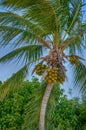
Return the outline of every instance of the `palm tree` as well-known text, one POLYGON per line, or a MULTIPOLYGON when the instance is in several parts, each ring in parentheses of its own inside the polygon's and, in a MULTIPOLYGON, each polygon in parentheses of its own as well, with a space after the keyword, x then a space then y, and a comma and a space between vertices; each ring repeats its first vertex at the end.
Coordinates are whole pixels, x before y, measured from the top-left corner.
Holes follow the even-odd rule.
POLYGON ((46 79, 47 85, 43 98, 40 111, 39 128, 39 130, 44 130, 45 114, 48 101, 52 90, 55 83, 57 82, 60 84, 64 83, 64 82, 66 78, 66 73, 67 67, 66 69, 65 64, 66 62, 70 62, 73 67, 74 71, 76 74, 76 79, 75 81, 76 85, 81 85, 82 91, 84 90, 86 91, 85 83, 86 81, 86 67, 82 64, 81 60, 85 60, 77 55, 77 54, 81 52, 85 46, 85 41, 84 43, 85 38, 84 36, 86 32, 86 23, 82 21, 82 7, 86 5, 84 4, 83 4, 82 0, 36 0, 38 1, 32 0, 23 0, 25 1, 19 0, 4 0, 1 4, 3 8, 8 9, 4 12, 0 12, 0 46, 3 47, 1 46, 7 47, 5 46, 9 45, 15 48, 12 51, 1 57, 0 58, 0 62, 6 62, 11 61, 16 59, 16 62, 22 61, 23 62, 22 67, 19 71, 14 74, 2 85, 1 90, 1 97, 5 97, 8 92, 17 88, 18 88, 24 79, 27 75, 29 71, 30 66, 35 64, 36 62, 36 66, 34 69, 32 73, 36 72, 39 75, 43 74, 42 75, 42 79, 46 79), (77 73, 79 73, 79 71, 83 79, 79 81, 79 78, 77 78, 77 73), (83 72, 85 75, 85 77, 82 76, 83 72))

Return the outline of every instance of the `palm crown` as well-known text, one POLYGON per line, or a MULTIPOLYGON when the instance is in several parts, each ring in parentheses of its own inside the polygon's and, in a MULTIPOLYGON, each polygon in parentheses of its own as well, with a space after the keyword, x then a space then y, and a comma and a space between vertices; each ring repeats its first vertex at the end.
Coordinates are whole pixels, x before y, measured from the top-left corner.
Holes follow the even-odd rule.
MULTIPOLYGON (((75 83, 81 85, 84 91, 86 87, 85 81, 86 83, 86 75, 85 77, 81 76, 84 74, 85 76, 86 69, 84 65, 79 61, 84 59, 78 56, 76 52, 80 52, 82 51, 84 46, 85 46, 84 39, 84 35, 86 32, 86 25, 82 20, 82 8, 84 5, 81 0, 36 0, 38 1, 32 0, 23 0, 25 1, 19 0, 3 0, 5 1, 1 3, 3 7, 4 7, 8 9, 8 11, 4 12, 0 12, 0 33, 1 39, 0 46, 6 46, 9 44, 13 46, 14 50, 0 58, 0 62, 12 61, 10 60, 15 59, 19 61, 23 59, 23 67, 10 78, 8 79, 2 88, 5 88, 2 90, 5 90, 4 94, 5 94, 9 91, 9 87, 11 91, 11 86, 13 83, 16 88, 27 75, 28 71, 28 67, 32 64, 36 62, 37 64, 39 61, 39 65, 43 65, 44 62, 46 66, 43 72, 43 73, 42 77, 46 79, 48 83, 54 83, 58 81, 59 83, 63 83, 65 81, 66 75, 66 67, 64 66, 65 62, 70 61, 71 64, 75 64, 75 68, 73 69, 76 69, 75 74, 76 80, 75 78, 75 83), (56 69, 57 73, 56 73, 60 78, 53 81, 51 81, 46 77, 50 75, 49 74, 49 73, 53 68, 56 69), (43 54, 46 53, 46 49, 48 49, 49 53, 44 56, 43 54), (64 53, 65 50, 67 50, 67 54, 64 53), (80 75, 77 75, 78 72, 80 72, 80 75), (81 82, 81 84, 78 83, 81 82)), ((37 71, 37 65, 33 71, 37 71)))

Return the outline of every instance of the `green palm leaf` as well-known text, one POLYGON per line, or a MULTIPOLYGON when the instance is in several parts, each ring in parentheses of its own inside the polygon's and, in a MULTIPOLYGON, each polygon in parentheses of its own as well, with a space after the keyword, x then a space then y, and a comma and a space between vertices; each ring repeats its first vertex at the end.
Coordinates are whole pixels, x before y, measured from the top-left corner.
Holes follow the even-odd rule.
POLYGON ((86 66, 81 63, 80 64, 80 65, 76 67, 73 68, 74 74, 75 74, 74 77, 74 87, 79 88, 79 90, 84 94, 82 95, 86 94, 86 66))
POLYGON ((33 31, 33 29, 36 33, 36 34, 34 33, 36 36, 37 34, 37 29, 38 31, 42 31, 42 30, 38 24, 34 23, 29 19, 29 20, 24 18, 23 16, 16 14, 18 13, 6 12, 0 12, 0 21, 2 25, 9 25, 9 22, 11 26, 14 26, 20 29, 24 29, 24 31, 27 27, 29 29, 27 30, 33 31))
POLYGON ((12 60, 16 58, 17 61, 18 59, 18 61, 22 59, 23 61, 27 62, 31 62, 35 60, 40 58, 43 53, 43 49, 42 51, 43 46, 39 45, 32 45, 28 46, 24 46, 16 49, 11 52, 10 52, 4 56, 3 55, 0 59, 0 62, 7 62, 12 60))
POLYGON ((5 4, 9 3, 9 7, 10 6, 12 7, 13 5, 18 8, 19 8, 19 5, 22 9, 25 3, 27 3, 26 6, 28 7, 24 7, 27 9, 23 12, 25 12, 24 15, 24 17, 28 19, 28 20, 32 20, 35 23, 39 25, 42 25, 40 26, 44 29, 42 30, 47 30, 44 32, 49 33, 57 29, 57 32, 58 30, 59 32, 58 27, 64 27, 64 23, 66 23, 67 16, 65 15, 68 15, 69 9, 69 1, 66 1, 64 6, 64 2, 57 2, 56 0, 52 1, 40 1, 40 0, 36 2, 35 1, 31 2, 33 1, 27 1, 29 2, 25 1, 23 4, 23 2, 19 3, 21 1, 13 1, 13 3, 10 1, 6 1, 7 3, 5 4), (48 14, 45 12, 49 12, 48 14), (63 11, 64 13, 64 14, 62 13, 63 11))
POLYGON ((36 42, 36 43, 39 42, 39 43, 44 45, 46 47, 50 48, 47 42, 44 41, 42 35, 44 35, 44 31, 45 32, 42 27, 30 20, 28 22, 28 19, 23 18, 23 17, 16 14, 10 13, 12 12, 6 13, 2 13, 1 11, 0 16, 0 24, 1 22, 0 26, 1 42, 0 44, 3 46, 4 44, 4 46, 10 44, 8 43, 13 41, 12 40, 14 41, 15 40, 14 44, 12 45, 16 46, 22 44, 29 43, 27 44, 32 44, 36 42), (41 35, 41 39, 40 37, 41 35))
POLYGON ((37 0, 37 2, 36 1, 34 0, 33 1, 29 0, 28 1, 26 0, 21 2, 21 0, 17 1, 17 0, 10 1, 12 0, 4 0, 2 3, 3 5, 12 7, 17 8, 26 8, 30 5, 36 4, 38 1, 38 3, 46 3, 46 2, 41 0, 37 0))
POLYGON ((73 0, 72 2, 71 0, 71 4, 70 7, 71 5, 70 9, 71 8, 70 12, 71 10, 70 15, 68 20, 68 24, 69 26, 67 32, 70 33, 72 29, 70 28, 74 28, 76 23, 80 23, 81 21, 80 22, 81 11, 82 1, 80 0, 73 0))
POLYGON ((11 91, 12 92, 17 91, 15 90, 19 89, 19 86, 20 88, 23 81, 27 75, 28 71, 28 65, 26 65, 22 67, 19 71, 14 74, 8 79, 6 79, 8 80, 3 83, 5 84, 2 84, 1 88, 0 86, 0 100, 4 100, 2 99, 5 98, 7 94, 11 91))
POLYGON ((74 32, 73 30, 73 34, 67 36, 67 37, 63 43, 63 50, 67 49, 65 50, 67 50, 69 54, 74 54, 81 53, 84 51, 82 50, 86 48, 85 44, 85 40, 86 28, 86 24, 82 24, 82 26, 81 24, 79 28, 78 26, 74 32))

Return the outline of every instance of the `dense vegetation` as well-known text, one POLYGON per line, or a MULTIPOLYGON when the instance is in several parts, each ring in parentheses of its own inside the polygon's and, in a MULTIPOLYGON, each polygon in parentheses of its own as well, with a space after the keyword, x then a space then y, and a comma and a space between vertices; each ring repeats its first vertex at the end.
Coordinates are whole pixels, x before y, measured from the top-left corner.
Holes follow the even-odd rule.
MULTIPOLYGON (((21 89, 20 89, 16 92, 14 94, 10 93, 9 94, 4 100, 0 102, 0 130, 26 130, 24 129, 31 130, 38 130, 38 126, 39 112, 41 103, 41 99, 43 94, 46 87, 46 83, 44 82, 40 83, 35 77, 32 81, 33 82, 26 81, 22 83, 21 89), (27 126, 24 121, 27 119, 27 126)), ((47 109, 46 116, 45 130, 85 130, 86 128, 86 117, 85 119, 86 113, 86 102, 85 98, 80 104, 80 102, 78 98, 70 99, 69 100, 65 94, 64 96, 64 90, 59 88, 58 84, 55 85, 58 87, 54 87, 53 91, 52 92, 51 97, 49 101, 47 109)))

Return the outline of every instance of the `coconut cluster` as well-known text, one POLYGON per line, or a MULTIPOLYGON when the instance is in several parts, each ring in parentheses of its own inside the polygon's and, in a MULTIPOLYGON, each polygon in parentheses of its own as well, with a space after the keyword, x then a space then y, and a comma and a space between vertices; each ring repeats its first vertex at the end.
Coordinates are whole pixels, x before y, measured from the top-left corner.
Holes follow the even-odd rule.
POLYGON ((46 77, 47 78, 45 78, 48 83, 56 83, 57 81, 57 69, 55 68, 51 68, 53 69, 49 68, 47 69, 48 73, 46 77))
POLYGON ((70 60, 69 58, 71 64, 75 64, 77 67, 79 65, 79 61, 77 57, 75 56, 70 56, 70 60))
POLYGON ((49 68, 47 69, 48 73, 46 77, 47 78, 45 78, 48 83, 54 83, 58 82, 63 83, 65 80, 65 76, 62 75, 57 69, 58 68, 52 67, 54 68, 49 68))
POLYGON ((41 75, 43 74, 46 68, 46 65, 40 64, 39 63, 36 67, 36 74, 40 76, 41 75))
POLYGON ((37 65, 35 70, 37 75, 41 76, 45 71, 46 73, 45 74, 47 75, 44 76, 47 82, 50 83, 57 83, 55 82, 63 83, 65 80, 65 75, 62 74, 60 70, 57 69, 59 68, 53 67, 51 68, 47 66, 42 64, 39 64, 37 65))

